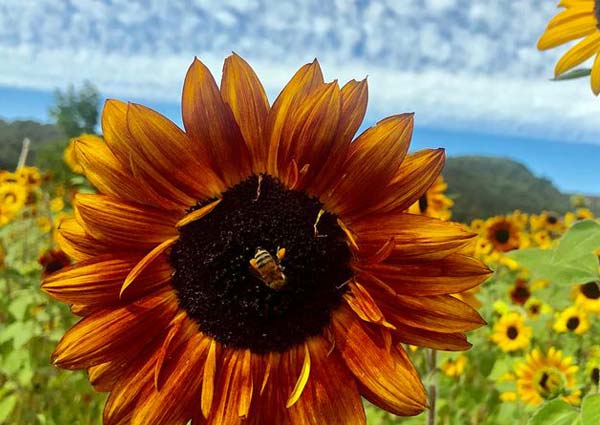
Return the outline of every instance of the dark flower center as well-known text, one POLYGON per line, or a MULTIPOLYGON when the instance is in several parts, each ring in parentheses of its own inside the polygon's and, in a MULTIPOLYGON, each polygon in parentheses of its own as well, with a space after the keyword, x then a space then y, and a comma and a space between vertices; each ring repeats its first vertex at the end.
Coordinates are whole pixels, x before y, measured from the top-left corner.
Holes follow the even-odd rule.
POLYGON ((540 305, 538 304, 532 304, 529 308, 529 310, 532 315, 536 315, 539 313, 540 309, 540 305))
POLYGON ((557 223, 558 222, 558 218, 554 215, 553 214, 549 214, 547 217, 547 223, 553 225, 557 223))
POLYGON ((599 299, 600 297, 600 291, 599 282, 593 281, 582 285, 580 288, 581 293, 587 298, 590 299, 599 299))
POLYGON ((580 323, 580 319, 577 317, 572 317, 567 320, 566 327, 571 331, 573 331, 577 329, 580 323))
MULTIPOLYGON (((337 217, 327 212, 320 214, 323 204, 301 192, 288 190, 272 177, 265 175, 260 183, 255 175, 223 193, 221 203, 206 216, 181 228, 180 237, 171 250, 170 261, 175 273, 172 282, 176 290, 181 307, 196 321, 201 331, 224 344, 239 348, 247 348, 255 352, 284 351, 311 336, 319 334, 329 322, 331 311, 338 306, 352 274, 349 266, 351 255, 344 232, 337 223, 337 217)), ((209 203, 204 201, 190 210, 196 210, 209 203)))
POLYGON ((426 212, 428 207, 428 201, 427 196, 425 193, 419 200, 418 206, 419 204, 419 209, 422 214, 426 212))
POLYGON ((531 294, 527 286, 523 285, 517 285, 511 292, 511 299, 517 304, 524 304, 529 298, 531 294))
POLYGON ((518 331, 516 327, 515 326, 511 326, 507 328, 507 333, 508 338, 512 340, 516 339, 518 335, 518 331))
POLYGON ((495 233, 495 237, 498 242, 501 243, 507 243, 510 238, 510 233, 508 229, 498 229, 495 233))
POLYGON ((600 30, 600 0, 595 0, 594 9, 594 15, 596 19, 597 22, 597 26, 600 30))
POLYGON ((546 372, 544 372, 541 377, 539 383, 540 387, 547 390, 548 389, 546 385, 547 385, 547 383, 549 376, 546 372))
POLYGON ((591 377, 592 383, 598 386, 600 383, 600 369, 597 367, 596 367, 592 369, 591 373, 591 377))

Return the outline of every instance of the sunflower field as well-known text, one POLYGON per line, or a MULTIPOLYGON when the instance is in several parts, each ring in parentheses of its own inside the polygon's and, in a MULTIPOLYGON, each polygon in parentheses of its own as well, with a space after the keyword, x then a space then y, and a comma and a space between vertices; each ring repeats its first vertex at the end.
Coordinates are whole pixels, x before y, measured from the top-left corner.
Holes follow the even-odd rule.
MULTIPOLYGON (((467 333, 472 349, 458 353, 428 349, 407 344, 406 349, 421 375, 439 424, 496 424, 513 422, 525 424, 596 424, 600 409, 600 279, 599 274, 600 224, 589 210, 580 208, 561 216, 546 211, 531 215, 516 211, 511 214, 474 220, 464 225, 478 235, 472 249, 496 273, 482 285, 455 296, 478 310, 488 325, 467 333)), ((58 182, 45 170, 25 166, 14 172, 4 170, 1 175, 0 282, 1 291, 0 316, 2 327, 0 331, 0 424, 99 424, 105 397, 90 386, 86 374, 61 371, 49 363, 50 354, 64 333, 76 320, 67 306, 51 299, 39 289, 39 280, 69 265, 72 261, 58 246, 60 222, 73 216, 72 200, 79 193, 90 193, 94 190, 82 174, 70 143, 63 156, 71 171, 66 180, 58 182)), ((453 201, 445 195, 447 186, 441 177, 412 208, 410 212, 445 219, 450 219, 453 201)), ((365 401, 368 424, 426 423, 428 412, 412 418, 399 418, 365 401)))

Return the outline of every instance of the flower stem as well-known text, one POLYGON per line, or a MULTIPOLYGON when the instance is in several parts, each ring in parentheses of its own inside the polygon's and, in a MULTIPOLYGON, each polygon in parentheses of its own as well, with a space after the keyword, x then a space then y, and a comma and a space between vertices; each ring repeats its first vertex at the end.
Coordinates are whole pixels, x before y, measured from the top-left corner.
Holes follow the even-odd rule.
POLYGON ((433 349, 429 349, 427 353, 427 364, 429 371, 429 381, 427 390, 428 396, 429 408, 427 418, 427 425, 435 425, 436 421, 436 407, 437 385, 437 378, 436 374, 437 364, 437 351, 433 349))

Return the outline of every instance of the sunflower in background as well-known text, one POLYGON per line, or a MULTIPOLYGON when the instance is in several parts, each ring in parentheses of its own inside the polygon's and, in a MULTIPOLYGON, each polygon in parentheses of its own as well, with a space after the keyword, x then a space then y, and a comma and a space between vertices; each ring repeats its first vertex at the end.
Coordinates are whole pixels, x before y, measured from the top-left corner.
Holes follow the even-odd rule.
POLYGON ((39 170, 35 167, 27 166, 23 166, 16 170, 15 174, 20 184, 26 187, 31 191, 37 189, 41 184, 42 180, 42 176, 39 170))
POLYGON ((336 82, 324 83, 318 61, 302 66, 271 106, 253 69, 235 54, 225 61, 220 88, 204 64, 195 59, 186 76, 182 103, 184 131, 158 113, 139 105, 110 100, 105 104, 102 121, 104 140, 82 136, 74 145, 79 163, 100 193, 75 197, 75 219, 63 219, 59 229, 61 248, 77 262, 44 279, 43 289, 83 317, 61 340, 52 356, 53 363, 65 369, 86 369, 96 390, 110 392, 103 412, 106 425, 127 422, 148 424, 179 423, 241 424, 365 424, 362 397, 396 415, 418 415, 426 406, 424 387, 402 344, 460 351, 471 347, 463 333, 485 324, 475 309, 449 295, 473 288, 490 276, 489 269, 470 255, 474 235, 461 225, 405 212, 434 183, 444 164, 443 150, 426 150, 407 155, 413 126, 413 114, 401 114, 384 119, 352 140, 362 121, 367 103, 367 81, 352 81, 340 88, 336 82))
POLYGON ((427 191, 423 196, 409 208, 408 212, 414 214, 421 214, 430 217, 438 218, 444 220, 449 220, 451 217, 451 213, 450 209, 453 207, 454 203, 452 199, 445 195, 448 186, 442 175, 439 175, 432 186, 427 191))
POLYGON ((18 183, 8 182, 0 184, 0 227, 11 221, 16 214, 24 208, 28 198, 27 188, 18 183))
POLYGON ((440 368, 445 375, 449 377, 457 377, 463 374, 464 371, 468 362, 467 356, 461 354, 454 358, 449 358, 442 362, 440 368))
POLYGON ((496 251, 503 252, 507 252, 522 247, 524 237, 521 226, 510 216, 497 216, 491 218, 486 221, 485 236, 492 245, 496 251))
POLYGON ((558 77, 595 55, 591 71, 591 88, 595 95, 600 94, 600 0, 562 0, 557 6, 566 8, 550 20, 545 31, 539 39, 537 46, 539 50, 547 50, 577 39, 582 39, 565 53, 556 64, 554 71, 554 77, 558 77))
POLYGON ((520 277, 518 277, 515 281, 511 288, 509 288, 509 297, 514 304, 524 305, 531 296, 531 290, 528 283, 528 280, 520 277))
POLYGON ((542 214, 536 215, 534 214, 530 216, 530 223, 532 231, 544 231, 557 234, 564 232, 565 228, 564 223, 562 217, 555 213, 551 212, 543 212, 542 214))
POLYGON ((594 219, 594 213, 590 209, 586 208, 579 208, 574 212, 570 211, 566 213, 564 218, 565 224, 568 227, 578 221, 589 219, 594 219))
POLYGON ((526 355, 525 361, 516 365, 517 391, 518 395, 524 403, 535 406, 542 404, 545 400, 549 400, 558 397, 570 404, 576 405, 580 403, 581 395, 581 390, 576 388, 576 373, 579 367, 574 365, 572 357, 564 357, 561 351, 551 347, 547 354, 543 354, 538 348, 534 348, 531 352, 526 355))
POLYGON ((528 318, 534 320, 545 314, 548 314, 552 312, 552 308, 548 304, 537 298, 532 297, 527 300, 524 306, 527 313, 528 318))
POLYGON ((600 390, 600 346, 594 344, 589 351, 587 358, 585 369, 585 375, 586 379, 594 390, 597 392, 600 390))
POLYGON ((558 312, 553 327, 554 330, 559 333, 573 333, 579 335, 586 333, 590 329, 590 324, 586 313, 576 306, 571 306, 559 313, 558 312))
POLYGON ((532 329, 524 323, 524 317, 520 313, 514 312, 508 312, 500 317, 499 321, 495 324, 491 338, 491 340, 495 343, 505 352, 509 352, 527 348, 529 345, 532 333, 532 329))
POLYGON ((575 299, 575 304, 582 307, 585 311, 595 313, 600 313, 600 281, 592 281, 581 285, 575 285, 573 288, 573 295, 575 299))

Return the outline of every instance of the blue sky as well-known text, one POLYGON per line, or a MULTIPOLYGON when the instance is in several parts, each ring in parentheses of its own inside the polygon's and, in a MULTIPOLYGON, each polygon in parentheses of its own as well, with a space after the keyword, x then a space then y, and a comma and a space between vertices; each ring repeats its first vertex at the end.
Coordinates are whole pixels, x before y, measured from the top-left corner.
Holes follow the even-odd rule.
POLYGON ((534 46, 548 19, 556 12, 555 0, 404 0, 400 1, 304 0, 271 2, 264 0, 127 1, 123 0, 36 1, 0 0, 0 117, 48 120, 46 111, 52 100, 52 89, 88 79, 97 84, 103 96, 143 102, 180 122, 178 103, 184 74, 194 55, 203 60, 219 78, 222 61, 232 50, 247 58, 259 75, 272 99, 299 66, 317 56, 327 79, 339 78, 340 82, 368 75, 370 100, 366 122, 370 124, 391 113, 416 111, 415 147, 444 146, 450 154, 489 154, 507 156, 524 161, 535 173, 549 177, 563 190, 600 193, 596 177, 600 155, 600 101, 592 95, 586 79, 562 83, 549 82, 553 66, 564 49, 538 53, 534 46))

